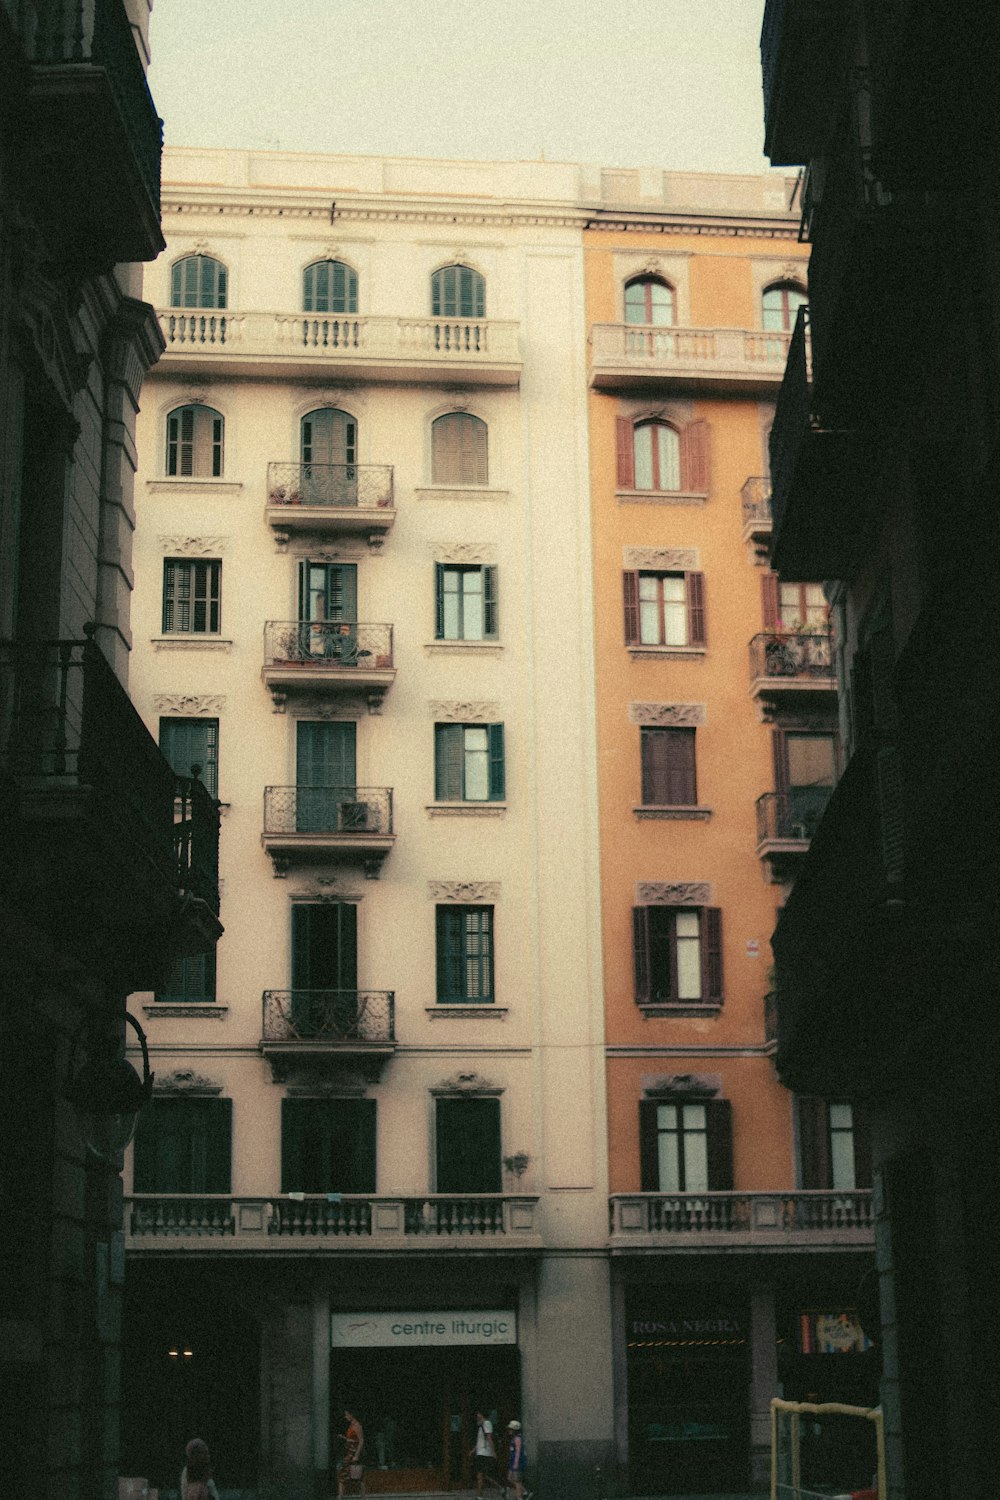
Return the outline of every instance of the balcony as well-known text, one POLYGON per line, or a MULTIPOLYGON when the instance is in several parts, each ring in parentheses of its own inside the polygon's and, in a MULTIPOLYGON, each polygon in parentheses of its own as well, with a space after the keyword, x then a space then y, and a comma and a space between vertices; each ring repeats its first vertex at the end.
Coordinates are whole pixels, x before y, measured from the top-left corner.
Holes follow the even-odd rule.
POLYGON ((278 712, 283 711, 288 692, 361 693, 366 699, 370 713, 379 713, 384 695, 395 679, 396 671, 393 661, 393 627, 389 624, 370 624, 344 621, 292 622, 269 621, 265 626, 263 680, 271 692, 278 712))
POLYGON ((489 1255, 536 1252, 543 1248, 535 1195, 426 1195, 415 1197, 289 1194, 263 1198, 141 1194, 124 1200, 129 1253, 255 1254, 342 1254, 375 1253, 489 1255))
POLYGON ((753 637, 749 644, 751 697, 763 708, 765 718, 771 718, 776 710, 835 705, 837 687, 832 648, 832 637, 828 631, 809 632, 797 631, 766 631, 753 637))
POLYGON ((643 1252, 697 1254, 710 1250, 745 1253, 871 1249, 874 1243, 872 1193, 868 1190, 779 1192, 708 1192, 701 1194, 670 1194, 644 1193, 613 1196, 610 1200, 611 1253, 643 1252))
POLYGON ((706 394, 770 394, 780 385, 785 366, 790 334, 738 329, 696 329, 624 324, 594 324, 591 331, 591 385, 594 389, 613 392, 646 390, 656 392, 691 390, 706 394))
POLYGON ((762 476, 752 476, 747 479, 741 489, 742 529, 742 539, 753 551, 753 560, 757 563, 767 563, 772 532, 771 491, 770 480, 762 476))
POLYGON ((480 319, 412 318, 349 315, 164 309, 158 313, 166 344, 163 368, 173 373, 211 372, 228 375, 301 376, 331 380, 342 378, 401 383, 442 382, 484 386, 518 386, 522 365, 517 322, 480 319))
POLYGON ((25 27, 25 49, 29 62, 27 118, 18 145, 20 174, 32 191, 34 205, 56 252, 55 257, 107 266, 117 262, 153 260, 164 247, 159 221, 162 129, 122 0, 48 0, 38 11, 35 28, 25 27))
POLYGON ((153 988, 163 967, 179 955, 210 951, 222 931, 218 919, 218 809, 201 784, 175 776, 93 639, 45 643, 0 642, 0 760, 5 788, 3 881, 6 896, 31 922, 56 936, 61 950, 86 965, 95 965, 126 990, 153 988))
POLYGON ((788 792, 770 792, 758 797, 756 804, 757 836, 756 855, 764 862, 769 883, 783 883, 791 880, 802 858, 808 851, 810 841, 817 828, 833 789, 829 786, 796 787, 788 792))
POLYGON ((773 531, 771 550, 772 567, 788 582, 847 577, 854 557, 858 516, 858 496, 852 492, 854 433, 827 424, 813 405, 809 309, 800 306, 770 437, 773 531))
POLYGON ((264 991, 261 1050, 270 1062, 275 1081, 282 1081, 296 1064, 349 1059, 352 1064, 371 1064, 376 1072, 396 1048, 394 1024, 394 992, 351 989, 294 989, 264 991))
POLYGON ((272 786, 265 788, 262 845, 271 857, 276 875, 284 876, 292 862, 321 861, 363 864, 367 878, 376 879, 385 858, 396 840, 393 830, 393 794, 391 788, 361 788, 354 786, 272 786))
POLYGON ((305 464, 272 462, 268 466, 266 519, 281 543, 287 545, 290 531, 307 531, 314 534, 332 537, 365 534, 370 548, 380 548, 395 519, 392 466, 361 465, 305 464))
POLYGON ((765 113, 765 151, 773 166, 802 165, 819 153, 842 74, 843 53, 852 42, 854 9, 849 0, 767 0, 760 40, 765 113))

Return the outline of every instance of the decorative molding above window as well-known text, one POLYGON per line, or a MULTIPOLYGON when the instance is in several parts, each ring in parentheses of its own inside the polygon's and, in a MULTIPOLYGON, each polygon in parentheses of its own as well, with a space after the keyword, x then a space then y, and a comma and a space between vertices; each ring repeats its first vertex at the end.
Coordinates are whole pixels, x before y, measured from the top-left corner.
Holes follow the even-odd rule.
POLYGON ((439 881, 429 880, 428 885, 428 894, 431 899, 439 903, 482 904, 495 902, 500 897, 500 881, 439 881))
POLYGON ((428 548, 435 561, 445 564, 464 565, 495 564, 497 560, 497 549, 494 544, 456 543, 439 546, 432 543, 428 548))
POLYGON ((476 1072, 459 1072, 443 1080, 429 1091, 435 1096, 460 1096, 464 1095, 497 1096, 503 1094, 503 1089, 476 1072))
POLYGON ((499 723, 503 716, 499 703, 495 701, 453 701, 431 700, 429 704, 431 716, 436 722, 481 723, 499 723))
POLYGON ((169 556, 187 556, 210 557, 219 556, 226 551, 228 540, 227 536, 211 536, 161 535, 158 538, 162 552, 169 556))
POLYGON ((681 429, 695 418, 695 403, 690 400, 676 400, 650 403, 648 399, 623 400, 619 405, 620 414, 635 423, 644 420, 652 420, 665 421, 681 429))
POLYGON ((722 1076, 714 1074, 677 1074, 673 1075, 643 1075, 640 1080, 642 1097, 651 1099, 685 1097, 717 1097, 722 1095, 722 1076))
POLYGON ((305 558, 315 562, 328 562, 355 561, 368 555, 368 546, 356 540, 346 540, 341 543, 321 545, 310 545, 309 539, 296 537, 284 550, 287 556, 305 558))
POLYGON ((167 715, 193 716, 213 716, 223 710, 226 702, 226 696, 219 694, 205 695, 169 694, 165 693, 154 696, 153 707, 159 713, 167 715))
POLYGON ((680 704, 676 703, 630 702, 628 706, 628 718, 630 723, 639 725, 679 727, 687 727, 704 725, 706 721, 706 705, 702 703, 680 704))
POLYGON ((635 900, 637 905, 694 906, 713 905, 713 889, 711 882, 669 882, 637 881, 635 887, 635 900))
POLYGON ((286 1084, 286 1097, 306 1098, 348 1098, 365 1097, 370 1081, 361 1073, 346 1067, 340 1068, 333 1075, 320 1073, 307 1067, 300 1067, 290 1075, 286 1084))
POLYGON ((338 876, 317 875, 306 880, 303 884, 288 890, 287 894, 292 902, 329 902, 334 903, 345 902, 356 903, 361 901, 363 894, 360 888, 349 879, 338 876))
POLYGON ((299 718, 329 720, 354 720, 368 713, 367 700, 358 696, 345 696, 332 700, 319 695, 296 695, 287 702, 286 711, 290 718, 299 718))
POLYGON ((628 570, 687 571, 699 571, 701 566, 699 548, 670 548, 624 547, 622 554, 624 567, 628 570))
POLYGON ((153 1087, 156 1095, 171 1094, 180 1094, 210 1096, 221 1095, 223 1087, 222 1083, 188 1069, 176 1069, 168 1073, 157 1072, 153 1087))

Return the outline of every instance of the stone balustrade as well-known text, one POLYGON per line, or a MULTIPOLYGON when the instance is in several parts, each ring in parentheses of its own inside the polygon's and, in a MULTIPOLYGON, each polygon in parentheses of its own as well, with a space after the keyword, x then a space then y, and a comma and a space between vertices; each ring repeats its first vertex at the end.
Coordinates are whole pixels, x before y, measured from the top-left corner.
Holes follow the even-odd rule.
POLYGON ((699 1251, 706 1249, 783 1250, 794 1248, 869 1246, 873 1245, 873 1211, 871 1190, 795 1190, 784 1192, 643 1193, 613 1196, 610 1200, 610 1227, 612 1248, 699 1251))
POLYGON ((780 386, 791 336, 783 332, 739 329, 685 328, 617 323, 591 326, 591 385, 598 389, 619 390, 639 382, 664 381, 673 386, 697 384, 721 392, 756 392, 780 386))

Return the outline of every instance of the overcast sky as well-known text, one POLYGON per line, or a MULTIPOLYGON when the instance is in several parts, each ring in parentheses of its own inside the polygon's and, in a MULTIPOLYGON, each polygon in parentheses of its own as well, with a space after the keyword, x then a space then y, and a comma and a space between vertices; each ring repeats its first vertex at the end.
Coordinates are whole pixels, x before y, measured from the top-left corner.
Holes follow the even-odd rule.
POLYGON ((758 172, 765 170, 758 42, 764 0, 519 0, 215 0, 155 0, 151 26, 153 63, 149 79, 169 144, 480 159, 550 159, 683 170, 758 172))

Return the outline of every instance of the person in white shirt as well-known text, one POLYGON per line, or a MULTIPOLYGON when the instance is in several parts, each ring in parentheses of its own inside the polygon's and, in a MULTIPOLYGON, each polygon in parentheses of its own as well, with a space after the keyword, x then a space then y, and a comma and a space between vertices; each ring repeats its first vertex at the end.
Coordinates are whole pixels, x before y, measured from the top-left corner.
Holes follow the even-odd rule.
POLYGON ((476 1411, 477 1430, 476 1443, 470 1451, 473 1457, 477 1496, 483 1495, 486 1484, 492 1484, 496 1489, 500 1487, 495 1477, 496 1463, 496 1452, 493 1434, 493 1423, 480 1411, 476 1411))

